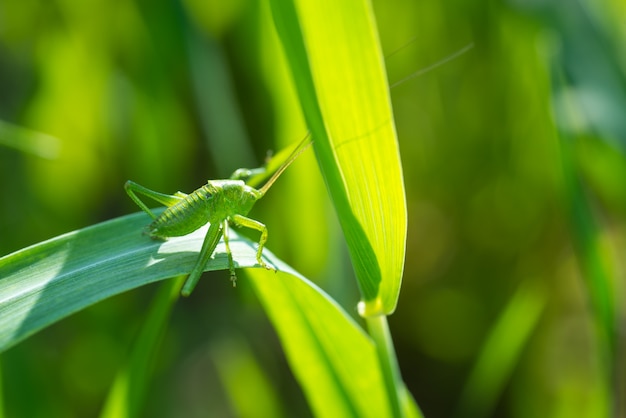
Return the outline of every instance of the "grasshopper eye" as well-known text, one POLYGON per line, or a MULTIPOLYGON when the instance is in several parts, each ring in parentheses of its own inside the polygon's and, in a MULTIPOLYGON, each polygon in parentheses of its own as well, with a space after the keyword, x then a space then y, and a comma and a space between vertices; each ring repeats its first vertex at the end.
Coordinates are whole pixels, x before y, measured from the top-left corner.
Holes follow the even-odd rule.
POLYGON ((241 169, 237 169, 231 176, 231 179, 238 180, 246 180, 251 176, 253 175, 253 170, 244 168, 239 168, 241 169))
POLYGON ((265 173, 267 171, 265 167, 259 167, 261 168, 251 169, 241 168, 237 170, 231 175, 230 179, 235 180, 241 180, 245 182, 251 177, 257 175, 265 173))

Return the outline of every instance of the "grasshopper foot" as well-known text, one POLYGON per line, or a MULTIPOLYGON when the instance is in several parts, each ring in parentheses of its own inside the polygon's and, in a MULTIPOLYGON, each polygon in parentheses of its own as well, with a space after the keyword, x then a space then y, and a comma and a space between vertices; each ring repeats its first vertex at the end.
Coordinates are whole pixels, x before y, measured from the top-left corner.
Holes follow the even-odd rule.
POLYGON ((277 268, 274 266, 267 263, 262 259, 258 258, 260 259, 257 259, 257 263, 262 267, 268 270, 272 271, 277 272, 277 268))

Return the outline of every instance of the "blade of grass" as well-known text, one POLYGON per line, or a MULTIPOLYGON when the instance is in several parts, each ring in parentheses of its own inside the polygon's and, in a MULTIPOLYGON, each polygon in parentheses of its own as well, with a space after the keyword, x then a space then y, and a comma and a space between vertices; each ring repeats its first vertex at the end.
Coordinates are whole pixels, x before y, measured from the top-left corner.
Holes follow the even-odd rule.
MULTIPOLYGON (((136 213, 75 231, 32 246, 0 258, 0 352, 5 350, 38 331, 67 316, 108 297, 153 282, 189 273, 194 265, 208 225, 186 236, 173 238, 166 241, 154 241, 141 233, 151 219, 144 213, 136 213)), ((241 238, 233 231, 230 239, 232 248, 238 267, 255 267, 255 243, 241 238)), ((228 262, 222 241, 205 270, 222 270, 228 268, 228 262)))
MULTIPOLYGON (((140 233, 148 220, 146 214, 138 213, 92 226, 30 247, 0 259, 0 348, 4 350, 37 331, 73 313, 105 298, 141 285, 189 272, 193 266, 207 227, 188 235, 163 242, 153 241, 140 233)), ((392 416, 383 378, 374 343, 352 319, 328 296, 266 250, 264 254, 268 261, 281 271, 277 275, 265 271, 253 273, 253 284, 280 336, 292 366, 316 414, 322 416, 362 416, 383 417, 392 416)), ((255 266, 255 244, 232 235, 231 244, 235 261, 239 267, 255 266)), ((122 378, 114 390, 112 404, 123 401, 133 383, 122 378)), ((207 265, 207 269, 228 269, 222 246, 218 246, 217 254, 207 265)), ((126 379, 138 378, 145 364, 135 363, 136 370, 126 379)), ((129 413, 139 407, 126 405, 122 410, 129 413)), ((145 342, 159 334, 150 326, 149 338, 145 342)))
POLYGON ((363 316, 390 314, 395 309, 403 270, 406 233, 406 208, 399 154, 381 51, 370 5, 362 0, 314 3, 303 1, 285 1, 273 0, 271 4, 275 22, 286 53, 309 127, 313 135, 316 154, 344 231, 364 302, 359 309, 363 316))
MULTIPOLYGON (((619 368, 619 354, 617 348, 618 336, 614 282, 611 273, 610 261, 604 255, 600 243, 602 233, 600 223, 595 215, 574 161, 574 151, 573 146, 579 139, 580 133, 575 128, 580 120, 585 120, 586 115, 582 112, 581 105, 575 100, 575 96, 562 94, 561 101, 554 103, 559 139, 564 187, 566 193, 570 226, 576 251, 582 270, 582 276, 587 292, 593 315, 599 354, 599 361, 605 384, 598 392, 608 416, 617 413, 621 396, 619 384, 621 377, 616 372, 619 368)), ((560 67, 555 63, 553 73, 555 89, 563 91, 567 90, 565 78, 560 72, 560 67)))
POLYGON ((278 334, 293 372, 303 389, 315 416, 326 417, 351 416, 368 417, 393 417, 374 343, 363 331, 328 295, 287 266, 278 261, 280 272, 276 275, 258 270, 250 271, 251 282, 278 334))
POLYGON ((405 409, 401 405, 403 387, 389 332, 378 332, 387 328, 386 319, 381 316, 395 311, 403 271, 406 235, 406 206, 401 166, 381 50, 370 4, 363 0, 310 2, 273 0, 271 4, 276 27, 287 57, 307 122, 312 133, 317 157, 344 232, 362 296, 358 312, 366 318, 377 348, 381 367, 385 378, 387 393, 394 416, 401 416, 405 409))
POLYGON ((31 130, 0 120, 0 145, 4 145, 45 159, 54 159, 58 157, 60 146, 60 142, 58 138, 46 134, 31 130))
POLYGON ((464 388, 458 406, 456 417, 470 416, 475 417, 484 417, 491 416, 497 401, 505 386, 506 382, 518 361, 540 318, 547 301, 546 287, 536 280, 528 279, 520 285, 491 331, 472 370, 464 388))
POLYGON ((223 52, 217 42, 208 37, 202 37, 192 28, 188 30, 186 38, 193 86, 193 90, 201 118, 202 127, 205 134, 208 146, 212 155, 221 156, 212 162, 216 167, 216 172, 224 176, 230 175, 236 168, 255 164, 254 159, 244 127, 241 113, 236 101, 232 81, 229 76, 230 70, 223 52))

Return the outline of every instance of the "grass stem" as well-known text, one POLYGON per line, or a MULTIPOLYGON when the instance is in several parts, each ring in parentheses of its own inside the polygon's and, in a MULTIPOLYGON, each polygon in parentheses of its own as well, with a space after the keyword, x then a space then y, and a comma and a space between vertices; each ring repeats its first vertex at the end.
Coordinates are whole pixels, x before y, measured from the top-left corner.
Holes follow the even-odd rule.
POLYGON ((367 324, 369 332, 377 347, 378 356, 393 414, 394 417, 404 417, 403 410, 401 406, 399 392, 403 385, 394 347, 388 325, 387 318, 385 315, 375 315, 377 316, 366 317, 367 324))

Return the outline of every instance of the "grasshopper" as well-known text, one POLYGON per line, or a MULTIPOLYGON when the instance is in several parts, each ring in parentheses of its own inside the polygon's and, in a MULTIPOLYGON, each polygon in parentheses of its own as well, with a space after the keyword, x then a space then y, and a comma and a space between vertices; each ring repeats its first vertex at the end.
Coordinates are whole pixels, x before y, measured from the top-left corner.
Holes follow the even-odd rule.
POLYGON ((185 283, 181 292, 183 296, 188 296, 194 289, 207 263, 214 251, 221 237, 223 237, 229 264, 230 277, 234 287, 236 283, 236 276, 232 254, 229 246, 228 233, 229 224, 252 229, 261 232, 256 255, 256 260, 259 265, 269 270, 276 270, 262 259, 262 252, 268 237, 267 227, 262 223, 246 216, 257 200, 261 199, 276 180, 301 153, 305 151, 312 142, 308 133, 287 159, 261 188, 255 189, 243 181, 252 175, 266 170, 262 167, 254 170, 237 169, 229 179, 221 180, 209 180, 206 184, 189 194, 177 192, 172 196, 154 191, 129 180, 125 184, 125 190, 133 201, 154 220, 146 227, 146 232, 152 239, 165 240, 170 237, 184 236, 198 229, 207 223, 210 225, 195 265, 185 283), (157 217, 138 196, 138 193, 166 206, 166 210, 157 217))

